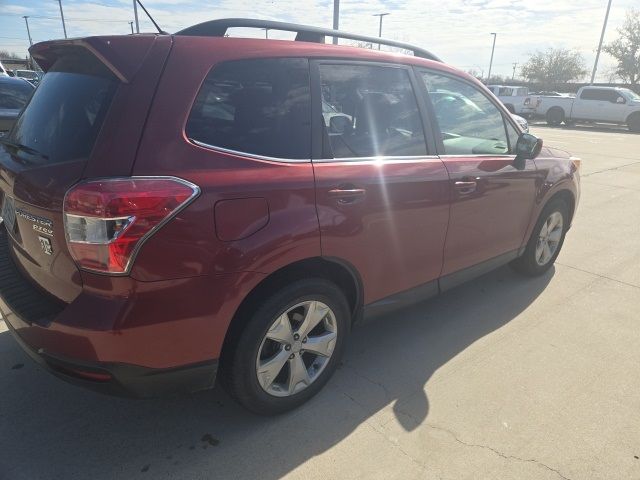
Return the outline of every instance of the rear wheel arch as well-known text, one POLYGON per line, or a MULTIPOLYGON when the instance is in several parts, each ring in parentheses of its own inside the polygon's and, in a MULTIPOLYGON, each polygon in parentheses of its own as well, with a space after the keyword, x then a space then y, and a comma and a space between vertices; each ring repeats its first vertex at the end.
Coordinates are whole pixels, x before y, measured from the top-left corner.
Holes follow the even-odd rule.
POLYGON ((225 357, 229 356, 244 327, 250 318, 253 311, 263 302, 284 286, 300 280, 312 278, 319 278, 327 280, 338 286, 344 294, 349 304, 354 321, 361 310, 363 299, 363 292, 361 279, 356 269, 347 262, 340 259, 329 257, 315 257, 295 262, 283 267, 269 275, 256 285, 244 299, 238 308, 230 323, 226 333, 220 357, 221 366, 224 370, 225 357))
POLYGON ((566 118, 566 113, 562 107, 558 106, 553 106, 547 111, 546 115, 546 119, 549 124, 554 125, 558 125, 562 123, 566 118))

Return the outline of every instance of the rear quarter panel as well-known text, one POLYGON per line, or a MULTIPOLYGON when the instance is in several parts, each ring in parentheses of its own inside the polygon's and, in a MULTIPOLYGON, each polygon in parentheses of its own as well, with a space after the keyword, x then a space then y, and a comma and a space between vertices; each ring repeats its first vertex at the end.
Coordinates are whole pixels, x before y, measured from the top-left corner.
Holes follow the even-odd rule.
MULTIPOLYGON (((206 75, 214 65, 225 60, 265 56, 260 42, 255 42, 256 47, 240 50, 211 48, 217 43, 208 38, 175 37, 174 45, 149 116, 134 169, 133 175, 170 175, 183 178, 198 185, 202 192, 198 199, 150 239, 141 250, 133 267, 132 276, 139 280, 147 281, 203 275, 225 274, 248 271, 270 273, 295 261, 320 255, 319 227, 316 213, 313 169, 310 161, 283 162, 252 158, 218 151, 196 145, 186 138, 184 130, 191 107, 206 75), (252 233, 236 240, 224 241, 227 237, 216 232, 214 212, 217 203, 243 199, 264 199, 267 206, 267 219, 249 215, 252 225, 247 227, 252 233)), ((302 56, 289 54, 284 49, 277 49, 278 54, 268 56, 302 56)), ((237 231, 243 228, 233 221, 228 230, 237 231)), ((239 201, 238 215, 243 214, 242 206, 252 203, 239 201)), ((224 211, 229 212, 230 208, 226 203, 224 211)))

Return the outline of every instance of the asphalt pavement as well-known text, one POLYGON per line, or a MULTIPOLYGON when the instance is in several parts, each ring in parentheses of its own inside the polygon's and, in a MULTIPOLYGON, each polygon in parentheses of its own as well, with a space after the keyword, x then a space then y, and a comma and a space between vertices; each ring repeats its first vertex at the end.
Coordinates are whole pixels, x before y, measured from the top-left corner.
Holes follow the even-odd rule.
POLYGON ((294 413, 265 419, 246 413, 220 390, 187 397, 151 400, 130 400, 104 396, 68 385, 44 372, 21 351, 0 321, 0 479, 18 480, 189 479, 477 479, 640 479, 640 146, 640 135, 600 128, 550 128, 534 125, 531 131, 550 144, 582 157, 582 197, 574 222, 555 267, 539 279, 522 278, 505 267, 425 303, 356 328, 341 367, 322 393, 294 413))

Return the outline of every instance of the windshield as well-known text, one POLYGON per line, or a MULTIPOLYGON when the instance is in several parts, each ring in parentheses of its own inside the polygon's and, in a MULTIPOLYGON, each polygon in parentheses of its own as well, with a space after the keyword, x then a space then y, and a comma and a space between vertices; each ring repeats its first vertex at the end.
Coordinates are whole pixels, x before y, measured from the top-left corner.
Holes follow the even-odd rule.
MULTIPOLYGON (((97 75, 90 71, 86 73, 86 62, 82 70, 71 68, 67 60, 66 64, 55 65, 43 78, 6 141, 22 150, 37 154, 41 162, 56 163, 88 158, 95 142, 107 110, 111 102, 117 83, 111 75, 97 75)), ((84 62, 91 61, 85 57, 84 62)))
POLYGON ((26 82, 22 81, 13 81, 9 82, 0 82, 0 109, 18 110, 23 108, 29 99, 34 90, 32 86, 26 82))
POLYGON ((636 101, 640 101, 640 95, 629 89, 624 88, 619 90, 629 99, 636 101))

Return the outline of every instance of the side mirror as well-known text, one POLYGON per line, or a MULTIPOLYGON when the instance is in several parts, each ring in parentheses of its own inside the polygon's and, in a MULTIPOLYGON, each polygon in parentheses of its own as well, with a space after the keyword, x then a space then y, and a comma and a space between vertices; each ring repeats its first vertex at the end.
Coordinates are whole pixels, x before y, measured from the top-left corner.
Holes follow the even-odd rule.
POLYGON ((524 166, 525 161, 528 159, 534 159, 539 155, 543 145, 543 141, 535 136, 528 133, 522 133, 518 138, 516 145, 516 156, 514 162, 518 168, 518 165, 524 166))
POLYGON ((344 115, 335 115, 330 118, 329 130, 331 133, 338 134, 342 135, 350 132, 353 128, 352 121, 348 116, 344 115))
POLYGON ((616 100, 616 103, 619 104, 625 104, 626 102, 625 98, 621 96, 618 96, 616 100))

